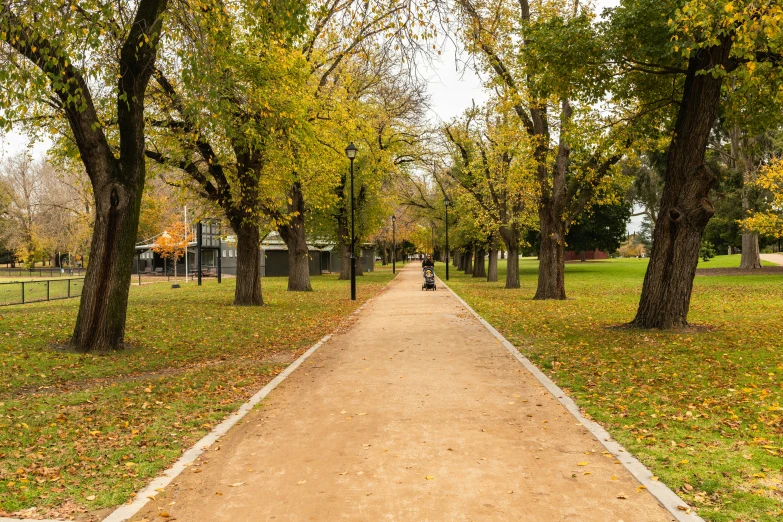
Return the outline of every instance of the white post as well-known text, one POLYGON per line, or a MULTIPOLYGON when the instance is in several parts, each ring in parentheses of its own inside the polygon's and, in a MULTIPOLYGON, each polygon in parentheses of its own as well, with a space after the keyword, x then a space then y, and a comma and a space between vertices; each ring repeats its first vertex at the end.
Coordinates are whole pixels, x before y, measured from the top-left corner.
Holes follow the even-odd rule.
POLYGON ((185 282, 188 282, 188 229, 187 220, 187 207, 185 204, 184 208, 184 212, 185 236, 184 235, 185 243, 185 282))

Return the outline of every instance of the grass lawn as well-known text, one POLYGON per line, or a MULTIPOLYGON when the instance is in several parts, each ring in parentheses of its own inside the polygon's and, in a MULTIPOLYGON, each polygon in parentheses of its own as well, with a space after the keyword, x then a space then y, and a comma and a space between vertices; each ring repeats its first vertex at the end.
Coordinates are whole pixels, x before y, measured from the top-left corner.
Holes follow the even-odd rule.
MULTIPOLYGON (((500 261, 500 283, 488 283, 452 270, 450 286, 577 401, 587 414, 600 423, 671 488, 698 509, 699 515, 710 521, 780 521, 783 516, 783 312, 783 275, 696 277, 689 318, 692 325, 709 325, 710 329, 670 332, 607 328, 633 319, 647 263, 645 258, 566 264, 567 301, 533 301, 537 277, 537 261, 521 260, 521 290, 504 290, 505 261, 500 261)), ((720 256, 700 266, 737 266, 739 261, 720 256)))
POLYGON ((165 283, 131 287, 125 351, 102 356, 74 354, 57 349, 67 341, 75 321, 78 299, 0 308, 0 516, 33 507, 50 517, 116 505, 124 502, 215 425, 281 371, 302 351, 330 331, 367 299, 377 294, 392 277, 390 266, 358 278, 358 301, 351 302, 348 282, 331 275, 311 278, 314 292, 287 292, 287 278, 263 279, 264 308, 232 307, 235 279, 226 278, 221 286, 209 279, 200 289, 194 283, 175 290, 165 283))
MULTIPOLYGON (((718 255, 706 262, 700 259, 697 268, 701 269, 720 268, 738 268, 741 260, 741 254, 736 254, 732 255, 718 255)), ((779 266, 777 264, 762 260, 761 262, 762 266, 779 266)))

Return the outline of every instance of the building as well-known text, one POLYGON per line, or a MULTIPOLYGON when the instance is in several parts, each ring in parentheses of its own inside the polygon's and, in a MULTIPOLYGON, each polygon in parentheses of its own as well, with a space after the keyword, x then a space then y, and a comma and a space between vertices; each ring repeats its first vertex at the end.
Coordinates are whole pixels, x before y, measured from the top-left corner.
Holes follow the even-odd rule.
POLYGON ((595 249, 597 250, 591 251, 584 251, 580 252, 572 251, 567 251, 564 253, 565 261, 573 261, 600 260, 609 258, 609 254, 605 252, 595 249))
MULTIPOLYGON (((232 235, 222 240, 217 226, 204 223, 202 234, 202 273, 208 275, 217 273, 218 257, 220 255, 221 274, 226 275, 236 275, 237 259, 237 249, 236 240, 232 235)), ((260 247, 261 253, 261 273, 263 277, 287 277, 289 273, 287 246, 277 232, 272 232, 264 238, 260 247)), ((309 264, 311 276, 340 271, 341 257, 334 244, 328 242, 308 243, 310 256, 309 264)), ((153 250, 154 244, 136 245, 136 256, 133 262, 132 273, 171 275, 175 272, 173 264, 165 260, 153 250)), ((374 271, 375 246, 368 243, 362 245, 360 261, 363 271, 374 271)), ((191 274, 195 272, 197 263, 197 242, 193 241, 188 244, 187 253, 187 268, 191 274)), ((185 275, 185 255, 177 261, 176 272, 181 275, 185 275)))

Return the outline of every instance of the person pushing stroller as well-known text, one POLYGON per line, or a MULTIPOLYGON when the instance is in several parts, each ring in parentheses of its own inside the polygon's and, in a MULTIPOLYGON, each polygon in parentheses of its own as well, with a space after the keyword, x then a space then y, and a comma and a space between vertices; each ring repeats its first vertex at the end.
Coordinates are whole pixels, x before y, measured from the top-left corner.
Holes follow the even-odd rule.
POLYGON ((436 290, 434 267, 434 262, 431 255, 427 255, 422 262, 423 275, 424 281, 422 285, 422 290, 436 290))

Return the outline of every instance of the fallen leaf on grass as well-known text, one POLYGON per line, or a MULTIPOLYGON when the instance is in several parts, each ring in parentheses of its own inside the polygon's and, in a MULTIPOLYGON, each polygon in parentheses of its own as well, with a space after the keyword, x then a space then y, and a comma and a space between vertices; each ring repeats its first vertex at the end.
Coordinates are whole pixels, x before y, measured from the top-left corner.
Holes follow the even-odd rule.
POLYGON ((89 495, 85 497, 86 500, 91 501, 95 500, 96 496, 97 495, 89 495))

